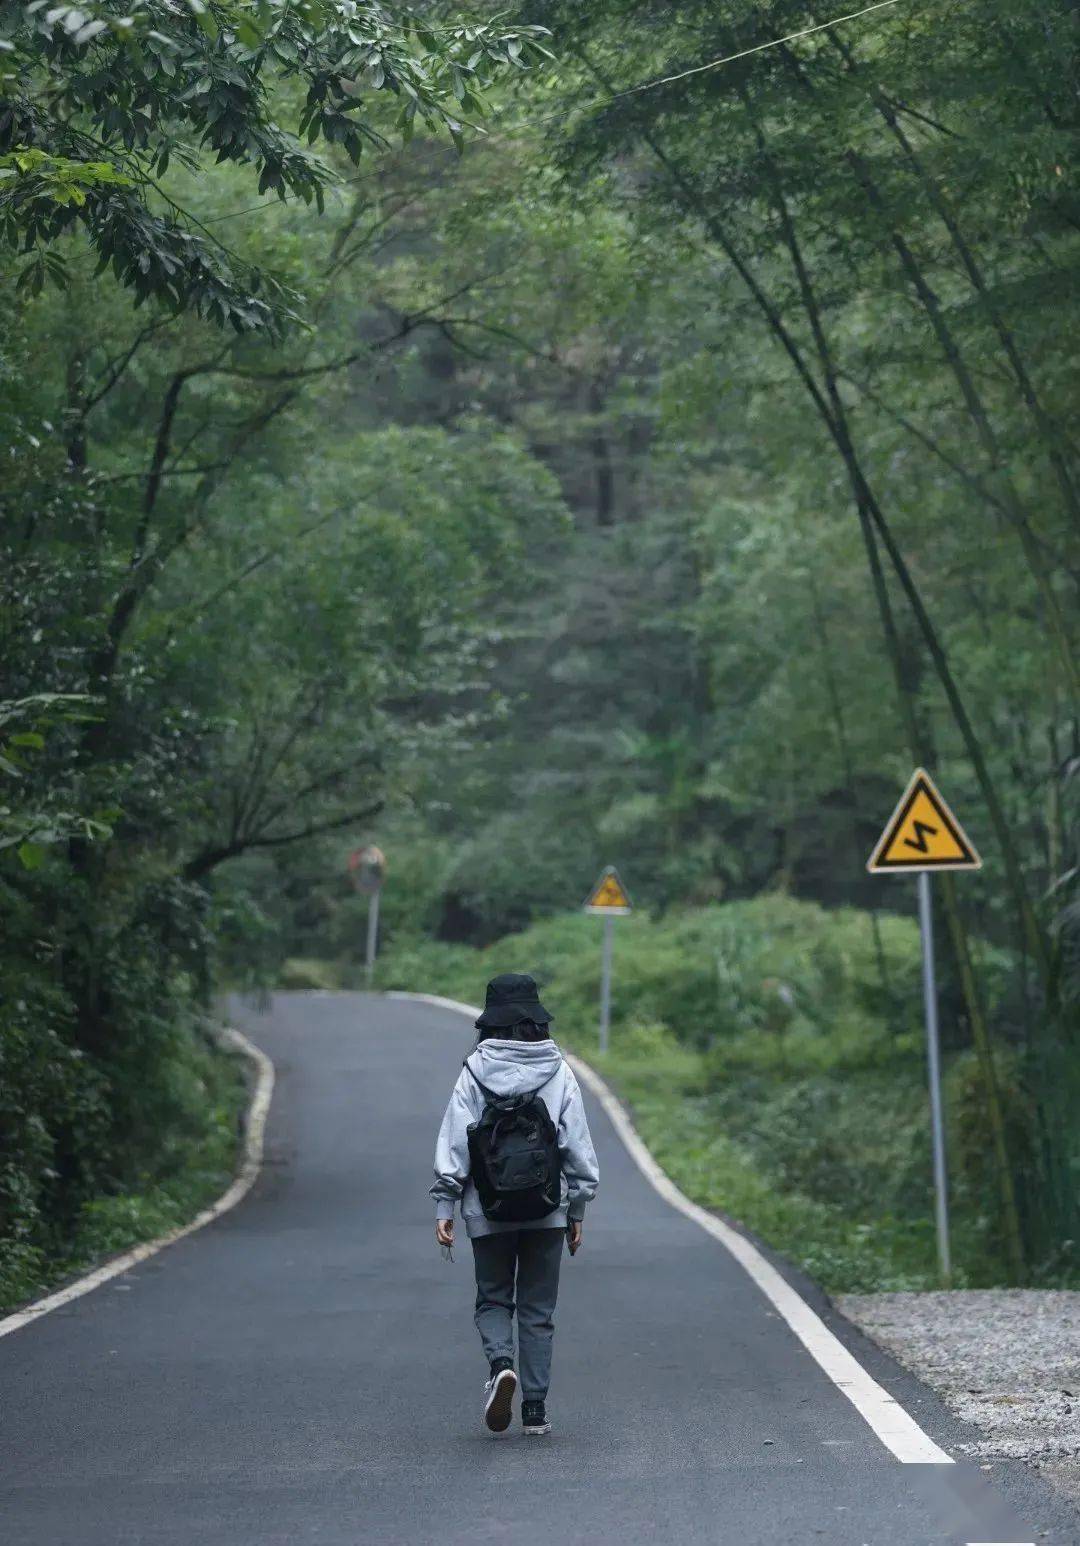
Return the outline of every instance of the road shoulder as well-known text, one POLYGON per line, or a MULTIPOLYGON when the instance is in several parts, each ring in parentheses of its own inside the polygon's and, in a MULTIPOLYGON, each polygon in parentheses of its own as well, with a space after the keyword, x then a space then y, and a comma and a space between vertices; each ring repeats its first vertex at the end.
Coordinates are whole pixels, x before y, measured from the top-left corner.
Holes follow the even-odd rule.
POLYGON ((867 1335, 938 1393, 949 1410, 972 1431, 958 1447, 982 1467, 998 1470, 1003 1463, 1019 1462, 1048 1479, 1075 1505, 1080 1506, 1080 1292, 1015 1289, 988 1289, 837 1296, 838 1309, 867 1335))

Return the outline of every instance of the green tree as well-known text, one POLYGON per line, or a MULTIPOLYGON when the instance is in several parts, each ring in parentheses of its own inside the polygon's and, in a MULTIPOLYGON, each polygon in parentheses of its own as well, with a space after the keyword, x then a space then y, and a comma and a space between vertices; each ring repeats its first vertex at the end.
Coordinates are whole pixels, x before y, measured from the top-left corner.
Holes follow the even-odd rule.
POLYGON ((340 147, 354 166, 365 149, 385 150, 391 134, 410 138, 416 124, 442 128, 460 145, 466 121, 486 112, 485 95, 498 74, 548 56, 537 27, 435 21, 404 8, 354 0, 187 0, 179 6, 148 0, 127 6, 108 0, 56 5, 33 0, 8 7, 0 37, 0 231, 9 245, 28 255, 19 283, 33 295, 49 280, 64 284, 68 268, 57 238, 79 228, 100 262, 142 302, 152 296, 177 313, 188 308, 235 331, 278 330, 296 318, 300 296, 259 265, 240 259, 194 210, 178 202, 165 179, 171 162, 201 170, 207 156, 248 167, 259 191, 322 205, 336 173, 309 148, 319 143, 340 147), (377 93, 394 102, 388 113, 376 99, 377 93))

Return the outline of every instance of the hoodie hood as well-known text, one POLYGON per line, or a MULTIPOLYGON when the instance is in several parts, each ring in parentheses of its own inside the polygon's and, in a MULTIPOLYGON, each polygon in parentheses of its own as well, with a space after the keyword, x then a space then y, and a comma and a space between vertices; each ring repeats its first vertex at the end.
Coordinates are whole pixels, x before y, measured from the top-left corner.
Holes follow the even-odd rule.
POLYGON ((476 1078, 498 1096, 510 1096, 536 1090, 554 1075, 562 1061, 561 1051, 551 1038, 531 1042, 514 1039, 486 1038, 471 1051, 466 1061, 476 1078))

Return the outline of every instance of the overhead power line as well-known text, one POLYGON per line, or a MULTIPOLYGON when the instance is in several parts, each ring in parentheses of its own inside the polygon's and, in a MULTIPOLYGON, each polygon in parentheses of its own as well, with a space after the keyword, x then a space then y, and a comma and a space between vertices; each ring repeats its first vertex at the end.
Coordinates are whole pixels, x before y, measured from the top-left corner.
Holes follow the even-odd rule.
POLYGON ((718 58, 670 75, 643 82, 613 93, 607 98, 597 99, 588 106, 605 106, 607 102, 674 83, 756 54, 797 40, 858 18, 875 11, 900 3, 900 0, 876 0, 874 3, 854 12, 839 16, 792 33, 780 38, 770 40, 718 58))

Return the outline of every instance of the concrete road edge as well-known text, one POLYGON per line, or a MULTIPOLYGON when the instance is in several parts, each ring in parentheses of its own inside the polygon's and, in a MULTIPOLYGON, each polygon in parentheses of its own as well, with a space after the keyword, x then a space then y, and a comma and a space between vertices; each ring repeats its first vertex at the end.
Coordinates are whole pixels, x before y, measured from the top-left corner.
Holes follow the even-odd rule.
POLYGON ((265 1128, 273 1092, 275 1073, 271 1060, 242 1033, 230 1027, 223 1032, 223 1040, 248 1060, 253 1072, 253 1084, 245 1122, 241 1163, 233 1182, 217 1200, 188 1223, 112 1258, 87 1274, 0 1320, 0 1337, 7 1336, 93 1290, 217 1219, 233 1208, 248 1194, 260 1173, 263 1156, 265 1128))

